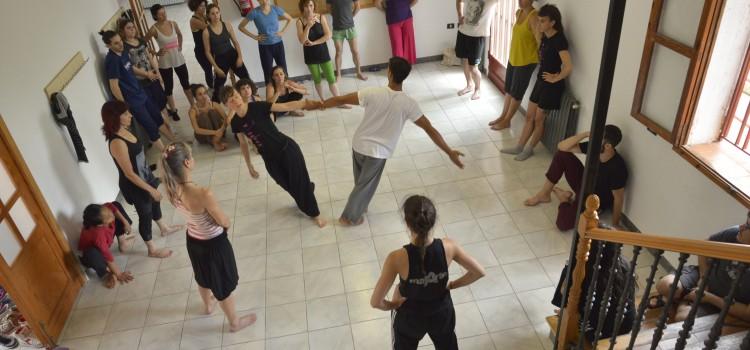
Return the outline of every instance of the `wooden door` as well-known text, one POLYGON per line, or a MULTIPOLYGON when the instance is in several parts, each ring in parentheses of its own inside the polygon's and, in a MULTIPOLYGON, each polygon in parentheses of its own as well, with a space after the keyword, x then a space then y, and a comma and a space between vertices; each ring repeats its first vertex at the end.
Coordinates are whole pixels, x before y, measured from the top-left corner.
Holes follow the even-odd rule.
POLYGON ((1 116, 0 117, 0 284, 8 291, 39 340, 49 346, 55 343, 61 332, 85 279, 69 246, 23 160, 1 116))
POLYGON ((504 93, 505 73, 506 67, 509 57, 512 32, 512 27, 515 21, 515 14, 518 9, 518 0, 499 0, 497 10, 493 20, 491 34, 490 34, 488 55, 489 59, 488 75, 491 81, 504 93))

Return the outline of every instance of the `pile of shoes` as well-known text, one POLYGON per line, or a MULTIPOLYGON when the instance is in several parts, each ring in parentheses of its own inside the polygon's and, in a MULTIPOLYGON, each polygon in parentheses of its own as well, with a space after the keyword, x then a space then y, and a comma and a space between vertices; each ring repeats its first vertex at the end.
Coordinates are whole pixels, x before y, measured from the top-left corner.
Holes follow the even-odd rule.
POLYGON ((1 349, 15 349, 19 344, 23 346, 35 348, 43 348, 43 345, 34 335, 26 320, 17 308, 15 304, 5 290, 0 287, 0 341, 1 349))

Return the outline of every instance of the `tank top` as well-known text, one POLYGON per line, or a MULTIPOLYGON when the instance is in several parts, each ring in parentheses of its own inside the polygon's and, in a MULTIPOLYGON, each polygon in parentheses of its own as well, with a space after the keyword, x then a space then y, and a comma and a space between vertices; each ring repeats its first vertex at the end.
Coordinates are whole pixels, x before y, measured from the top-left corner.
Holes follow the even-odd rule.
POLYGON ((180 203, 176 203, 175 208, 187 219, 187 234, 196 239, 201 240, 208 240, 216 237, 220 235, 224 232, 224 228, 216 223, 216 222, 206 209, 201 213, 196 214, 191 212, 180 203))
POLYGON ((509 61, 512 66, 525 66, 531 64, 539 63, 538 50, 538 44, 528 24, 528 20, 530 16, 536 14, 536 10, 532 10, 523 21, 516 21, 513 27, 512 32, 510 55, 509 61))
MULTIPOLYGON (((331 60, 326 41, 320 44, 312 46, 303 46, 304 62, 309 65, 312 64, 321 64, 331 60)), ((324 32, 321 22, 315 22, 309 31, 308 36, 308 40, 312 42, 321 38, 324 36, 324 32)), ((299 22, 302 22, 301 17, 299 22)))
POLYGON ((179 50, 179 42, 174 23, 170 21, 170 24, 172 31, 171 35, 167 36, 162 33, 158 28, 154 28, 157 32, 156 39, 160 49, 164 49, 166 53, 159 57, 159 68, 162 69, 172 68, 181 66, 185 64, 185 58, 179 50))
POLYGON ((211 47, 211 52, 214 57, 225 53, 232 49, 231 39, 225 24, 222 20, 222 32, 219 34, 215 34, 213 30, 211 29, 210 24, 207 28, 209 31, 209 39, 211 47))
POLYGON ((452 302, 449 291, 446 289, 449 278, 448 268, 442 240, 436 238, 430 245, 425 248, 424 265, 424 274, 422 270, 422 262, 420 258, 419 247, 412 244, 402 246, 407 251, 409 263, 409 274, 407 279, 400 279, 399 291, 403 297, 407 298, 398 311, 416 312, 425 315, 440 311, 447 307, 452 307, 452 302))
MULTIPOLYGON (((129 158, 133 171, 142 179, 154 188, 158 187, 159 181, 153 174, 147 165, 144 151, 140 143, 136 142, 131 142, 116 134, 113 139, 109 140, 110 145, 115 139, 119 139, 126 143, 129 158)), ((116 166, 118 171, 118 183, 123 196, 127 202, 132 204, 136 201, 145 197, 150 198, 150 194, 130 181, 125 175, 121 167, 113 157, 116 166)))
MULTIPOLYGON (((193 40, 195 45, 195 47, 194 51, 199 54, 204 55, 203 32, 203 30, 200 30, 196 31, 192 31, 193 40)), ((196 19, 201 20, 200 18, 194 15, 191 17, 196 19)))

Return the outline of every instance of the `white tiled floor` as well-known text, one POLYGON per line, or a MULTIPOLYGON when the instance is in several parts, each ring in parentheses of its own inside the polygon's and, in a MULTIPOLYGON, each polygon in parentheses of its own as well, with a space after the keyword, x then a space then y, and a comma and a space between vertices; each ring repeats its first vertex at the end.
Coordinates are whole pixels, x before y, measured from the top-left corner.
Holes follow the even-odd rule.
MULTIPOLYGON (((408 194, 427 194, 437 202, 439 221, 435 235, 453 237, 487 268, 487 276, 472 286, 453 293, 457 317, 457 331, 462 349, 550 349, 544 317, 553 312, 549 300, 568 251, 570 233, 554 229, 555 202, 529 210, 521 201, 536 191, 551 156, 542 146, 527 162, 517 162, 497 150, 514 142, 523 120, 517 115, 511 131, 494 132, 485 125, 502 109, 502 97, 489 81, 484 82, 482 99, 476 102, 454 94, 464 83, 461 69, 428 63, 415 66, 404 89, 420 101, 423 111, 451 145, 465 152, 465 170, 456 169, 419 128, 407 124, 393 158, 388 161, 382 180, 363 225, 349 229, 332 224, 340 213, 352 186, 350 140, 362 116, 362 108, 308 112, 304 118, 282 117, 277 123, 280 130, 298 141, 306 158, 322 213, 332 223, 320 230, 296 210, 290 197, 266 175, 258 155, 252 160, 263 176, 258 180, 250 179, 235 142, 222 154, 196 144, 193 154, 197 162, 195 181, 211 188, 234 223, 230 233, 240 273, 240 284, 235 293, 240 313, 256 312, 259 322, 240 333, 231 334, 220 310, 209 316, 200 315, 201 305, 186 253, 183 233, 155 239, 156 245, 171 247, 176 254, 165 260, 146 258, 142 241, 129 254, 116 254, 118 264, 135 273, 135 281, 108 291, 94 278, 84 288, 64 331, 62 344, 78 349, 387 349, 390 343, 389 314, 369 308, 369 297, 386 254, 409 240, 397 209, 408 194)), ((338 86, 342 92, 386 84, 385 72, 377 72, 365 83, 346 76, 338 86)), ((185 139, 191 134, 184 97, 176 88, 176 96, 183 121, 171 123, 185 139)), ((162 204, 166 220, 181 224, 182 218, 166 202, 162 204)), ((201 81, 202 73, 194 58, 187 56, 193 81, 201 81)), ((168 8, 173 18, 182 16, 177 7, 168 8)), ((450 269, 455 279, 462 271, 457 266, 450 269)))

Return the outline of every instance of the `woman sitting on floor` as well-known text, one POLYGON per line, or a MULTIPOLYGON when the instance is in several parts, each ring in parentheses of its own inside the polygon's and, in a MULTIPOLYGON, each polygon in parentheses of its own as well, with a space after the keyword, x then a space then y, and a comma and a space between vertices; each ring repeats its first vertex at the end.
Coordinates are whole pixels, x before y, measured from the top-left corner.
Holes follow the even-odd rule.
POLYGON ((133 274, 129 271, 121 271, 115 261, 110 249, 115 237, 117 237, 120 252, 125 252, 132 246, 134 235, 131 234, 131 221, 120 203, 115 201, 101 205, 97 204, 90 204, 84 209, 83 218, 83 226, 79 240, 78 247, 82 254, 80 261, 85 267, 94 269, 99 277, 103 279, 104 285, 111 290, 117 282, 127 283, 133 280, 133 274))
MULTIPOLYGON (((308 94, 308 92, 304 85, 298 83, 287 79, 284 68, 280 66, 274 66, 271 72, 271 83, 266 85, 266 101, 273 103, 283 103, 302 100, 304 96, 308 94)), ((291 111, 288 115, 295 116, 304 116, 303 111, 291 111)), ((282 116, 287 113, 274 113, 275 117, 282 116)))
POLYGON ((196 100, 194 106, 190 109, 189 114, 195 137, 198 142, 202 144, 211 144, 217 152, 225 151, 227 144, 223 141, 227 125, 227 118, 223 109, 219 104, 212 101, 205 86, 201 84, 192 84, 191 90, 196 100))

